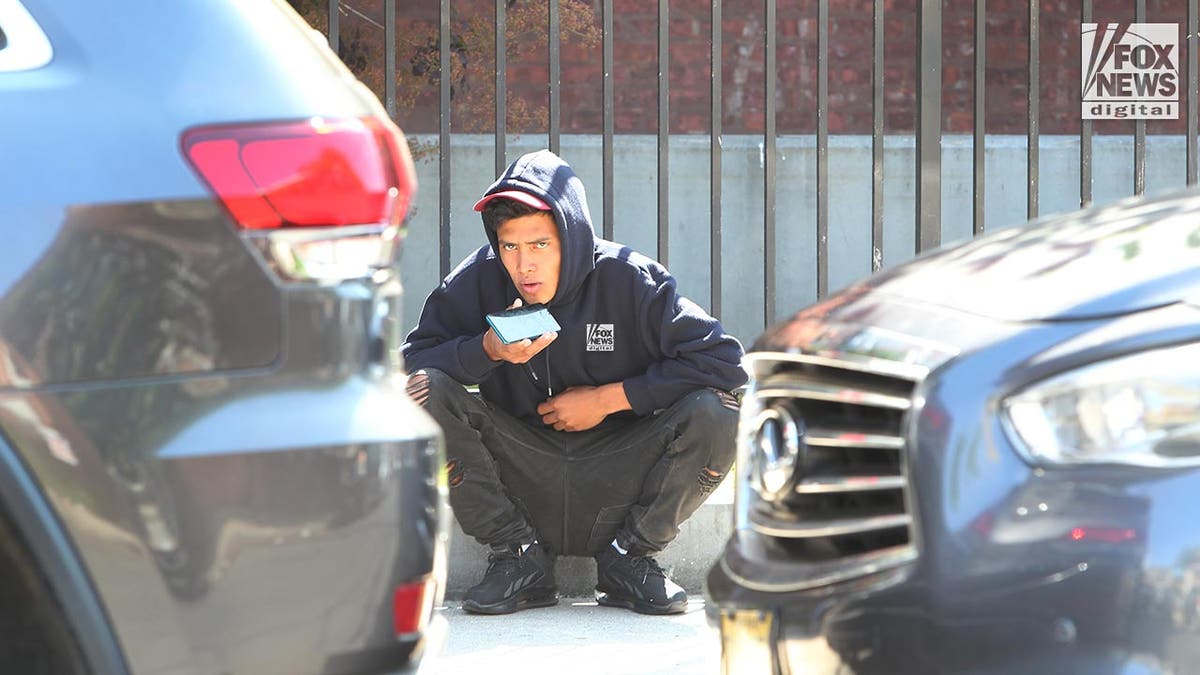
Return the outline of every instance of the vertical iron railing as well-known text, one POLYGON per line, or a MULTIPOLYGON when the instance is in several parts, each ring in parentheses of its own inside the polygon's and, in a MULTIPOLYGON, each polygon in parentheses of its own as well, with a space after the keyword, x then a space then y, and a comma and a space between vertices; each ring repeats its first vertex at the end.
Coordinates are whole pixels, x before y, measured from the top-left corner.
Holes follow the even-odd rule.
POLYGON ((723 21, 722 0, 712 0, 711 19, 711 52, 710 71, 711 81, 710 192, 710 307, 712 315, 719 319, 721 315, 722 283, 721 262, 722 154, 722 35, 723 21))
MULTIPOLYGON (((1092 202, 1092 121, 1084 118, 1081 122, 1080 137, 1080 207, 1090 206, 1092 202)), ((1081 25, 1092 21, 1092 12, 1093 0, 1082 0, 1081 13, 1081 25)))
POLYGON ((450 48, 451 44, 450 17, 450 0, 440 0, 439 15, 439 94, 440 98, 439 117, 439 248, 439 260, 440 276, 444 278, 450 271, 451 235, 450 201, 451 197, 450 135, 451 129, 451 77, 450 48))
MULTIPOLYGON (((1140 119, 1135 122, 1134 155, 1134 179, 1133 190, 1135 195, 1141 195, 1145 193, 1146 149, 1146 122, 1140 119)), ((1145 0, 1135 0, 1135 22, 1145 22, 1146 16, 1146 5, 1145 0)))
POLYGON ((614 196, 613 192, 614 180, 614 126, 613 39, 613 0, 603 0, 602 10, 603 32, 602 62, 603 78, 603 136, 602 145, 603 237, 610 240, 614 239, 614 196))
POLYGON ((916 191, 916 251, 920 252, 939 245, 941 236, 941 106, 942 10, 940 0, 918 0, 917 89, 917 124, 915 161, 916 191))
POLYGON ((669 252, 671 222, 666 219, 670 212, 671 192, 671 60, 671 30, 667 20, 667 0, 659 0, 659 123, 658 127, 659 161, 659 240, 658 253, 660 262, 666 266, 669 252))
POLYGON ((884 99, 883 95, 884 77, 883 67, 884 53, 884 2, 875 2, 873 8, 872 49, 872 189, 872 248, 871 271, 876 272, 883 268, 884 260, 884 239, 883 216, 884 193, 883 189, 884 127, 884 99))
POLYGON ((560 97, 561 81, 560 71, 561 65, 561 36, 559 16, 559 0, 548 0, 548 48, 549 70, 548 97, 549 123, 549 150, 556 154, 560 154, 561 103, 560 97))
POLYGON ((1028 18, 1028 65, 1027 98, 1028 131, 1027 138, 1027 218, 1036 218, 1039 212, 1040 128, 1040 53, 1040 4, 1035 0, 1029 3, 1028 18))
POLYGON ((776 304, 775 300, 776 286, 776 161, 777 149, 776 126, 776 52, 777 48, 776 13, 776 0, 765 0, 765 10, 766 16, 764 42, 764 122, 763 158, 764 174, 764 324, 770 326, 776 319, 776 304))
POLYGON ((974 105, 973 110, 973 142, 972 146, 973 160, 973 211, 972 228, 973 234, 978 235, 984 231, 985 223, 985 169, 986 147, 986 88, 985 83, 986 61, 986 0, 975 0, 974 13, 974 65, 973 88, 974 105))
MULTIPOLYGON (((915 159, 915 253, 940 245, 942 235, 942 59, 943 1, 921 0, 917 4, 915 159)), ((763 0, 763 170, 763 323, 777 320, 779 154, 777 120, 777 0, 763 0)), ((817 43, 815 153, 816 297, 828 294, 831 262, 829 244, 831 178, 829 144, 830 1, 816 1, 817 43)), ((723 30, 723 0, 710 0, 710 267, 711 312, 720 317, 722 304, 723 30)), ((874 2, 871 24, 871 164, 870 269, 874 272, 884 268, 885 51, 885 2, 874 2)), ((438 0, 439 115, 438 120, 439 270, 443 276, 449 272, 451 243, 452 39, 451 0, 438 0)), ((671 112, 669 0, 657 0, 657 258, 666 266, 670 257, 670 162, 671 112)), ((985 232, 987 138, 987 1, 973 0, 972 233, 985 232)), ((603 120, 602 141, 603 237, 613 239, 615 192, 614 0, 600 0, 602 53, 603 120)), ((1028 0, 1026 214, 1030 219, 1039 215, 1041 122, 1040 77, 1041 8, 1037 0, 1028 0)), ((1187 67, 1183 111, 1186 116, 1186 183, 1197 184, 1200 128, 1200 74, 1195 53, 1200 40, 1200 0, 1186 0, 1185 24, 1179 62, 1187 67)), ((346 0, 326 1, 329 48, 339 51, 343 12, 365 19, 384 33, 384 102, 389 115, 396 116, 397 23, 396 0, 384 0, 382 25, 346 0)), ((508 66, 507 62, 508 0, 495 0, 495 103, 494 166, 498 175, 507 164, 508 66)), ((562 118, 562 66, 560 0, 547 0, 547 145, 560 153, 562 118)), ((1082 119, 1079 132, 1079 205, 1094 203, 1095 155, 1092 121, 1082 119)), ((1147 189, 1147 153, 1146 122, 1138 119, 1133 124, 1133 192, 1141 196, 1147 189)), ((1081 0, 1079 22, 1093 23, 1094 0, 1081 0)), ((1147 0, 1132 0, 1134 22, 1147 21, 1147 0)))
POLYGON ((507 133, 507 71, 506 67, 507 55, 507 17, 506 0, 495 0, 495 27, 494 37, 495 43, 495 78, 494 167, 496 176, 502 174, 507 165, 507 151, 506 147, 507 133))
POLYGON ((338 0, 329 0, 327 18, 328 23, 327 38, 331 49, 335 54, 339 52, 339 40, 340 36, 339 19, 340 8, 338 0))
POLYGON ((1200 20, 1198 20, 1198 0, 1189 0, 1187 12, 1185 45, 1184 52, 1187 56, 1188 69, 1187 101, 1186 180, 1188 185, 1197 184, 1197 138, 1200 133, 1200 111, 1198 107, 1198 88, 1200 88, 1200 63, 1196 56, 1197 47, 1200 46, 1200 20))
POLYGON ((396 69, 396 0, 386 0, 384 4, 385 12, 384 34, 385 40, 385 71, 388 75, 385 79, 385 107, 390 118, 395 119, 397 115, 397 98, 395 73, 396 69))
POLYGON ((818 0, 817 7, 817 55, 816 173, 817 205, 816 219, 817 269, 817 298, 823 298, 828 294, 829 274, 828 216, 829 211, 828 128, 828 64, 829 0, 818 0))

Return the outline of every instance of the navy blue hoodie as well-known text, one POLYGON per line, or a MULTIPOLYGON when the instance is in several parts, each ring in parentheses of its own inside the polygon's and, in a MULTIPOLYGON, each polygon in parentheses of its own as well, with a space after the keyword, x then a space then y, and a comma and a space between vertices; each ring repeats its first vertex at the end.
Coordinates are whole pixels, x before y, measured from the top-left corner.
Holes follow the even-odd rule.
POLYGON ((561 240, 562 258, 557 290, 547 306, 561 327, 557 339, 525 365, 490 360, 482 347, 482 337, 488 328, 484 315, 508 308, 519 295, 496 253, 496 233, 484 225, 490 243, 469 256, 428 296, 417 326, 408 336, 402 350, 408 372, 435 367, 464 384, 478 383, 482 398, 530 424, 543 424, 535 408, 550 395, 578 385, 596 386, 621 381, 634 413, 641 416, 668 407, 688 393, 705 386, 731 391, 748 379, 739 365, 743 350, 737 339, 725 334, 719 322, 676 291, 676 281, 663 266, 627 247, 595 237, 582 183, 568 165, 554 153, 544 150, 525 155, 513 162, 485 194, 508 190, 526 191, 551 206, 561 240))

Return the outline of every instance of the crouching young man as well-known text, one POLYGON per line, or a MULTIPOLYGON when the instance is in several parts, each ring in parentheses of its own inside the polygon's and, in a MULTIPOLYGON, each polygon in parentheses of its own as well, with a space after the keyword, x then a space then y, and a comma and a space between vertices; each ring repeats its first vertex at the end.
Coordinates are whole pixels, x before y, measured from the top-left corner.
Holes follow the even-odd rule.
POLYGON ((677 536, 679 528, 721 481, 733 462, 738 403, 730 391, 745 383, 740 343, 699 307, 677 293, 675 280, 660 263, 594 234, 581 181, 561 158, 544 149, 515 160, 476 204, 489 242, 464 260, 427 298, 418 324, 403 345, 411 395, 444 427, 451 508, 464 532, 491 548, 485 577, 467 592, 463 608, 476 613, 500 614, 557 603, 556 555, 591 556, 597 560, 597 602, 653 615, 685 611, 687 594, 669 579, 653 557, 677 536), (561 329, 505 344, 484 319, 491 312, 544 303, 561 329), (463 387, 478 383, 478 398, 463 387))

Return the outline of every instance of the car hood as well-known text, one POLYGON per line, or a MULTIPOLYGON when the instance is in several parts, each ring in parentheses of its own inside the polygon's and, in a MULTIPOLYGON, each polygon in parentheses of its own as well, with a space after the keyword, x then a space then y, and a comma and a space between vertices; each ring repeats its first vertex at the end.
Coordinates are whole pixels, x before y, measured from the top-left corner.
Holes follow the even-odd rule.
POLYGON ((1148 201, 1132 200, 1003 230, 958 246, 939 249, 865 282, 876 293, 927 303, 1005 321, 1045 321, 1078 320, 1120 315, 1183 301, 1200 302, 1200 192, 1191 190, 1148 201))

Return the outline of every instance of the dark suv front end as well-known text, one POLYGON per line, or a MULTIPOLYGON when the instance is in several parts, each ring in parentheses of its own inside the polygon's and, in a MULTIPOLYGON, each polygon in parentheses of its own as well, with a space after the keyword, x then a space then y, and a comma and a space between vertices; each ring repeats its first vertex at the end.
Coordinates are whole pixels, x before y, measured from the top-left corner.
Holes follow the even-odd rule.
POLYGON ((1188 673, 1200 632, 1200 537, 1187 521, 1200 505, 1200 369, 1200 198, 1192 192, 1085 212, 1009 230, 938 251, 835 294, 767 331, 746 357, 752 380, 742 404, 735 532, 708 578, 709 616, 721 626, 725 672, 936 673, 1188 673))

